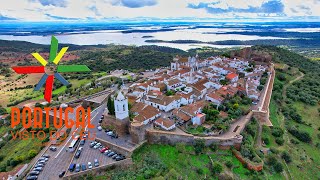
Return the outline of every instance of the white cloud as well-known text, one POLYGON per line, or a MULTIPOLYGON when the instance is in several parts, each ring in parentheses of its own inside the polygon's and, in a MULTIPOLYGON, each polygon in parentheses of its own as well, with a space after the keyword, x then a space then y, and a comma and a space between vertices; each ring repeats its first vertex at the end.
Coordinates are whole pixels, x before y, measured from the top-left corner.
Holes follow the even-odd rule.
MULTIPOLYGON (((10 4, 5 0, 0 0, 1 6, 1 15, 5 17, 28 21, 43 21, 72 18, 83 19, 91 18, 95 19, 114 18, 112 17, 123 18, 148 17, 155 18, 178 18, 189 17, 197 19, 198 18, 221 18, 244 17, 251 18, 262 16, 256 13, 247 13, 244 11, 234 12, 222 11, 222 13, 210 13, 204 8, 188 8, 189 4, 199 5, 201 3, 209 3, 207 7, 216 8, 223 10, 233 9, 241 9, 258 8, 268 1, 276 1, 274 0, 199 0, 144 0, 140 1, 128 0, 64 0, 65 4, 57 3, 51 0, 28 0, 10 0, 10 4)), ((319 0, 281 0, 281 2, 284 6, 284 13, 287 17, 302 16, 320 16, 320 4, 319 0)), ((278 14, 270 14, 270 16, 278 16, 278 14)))

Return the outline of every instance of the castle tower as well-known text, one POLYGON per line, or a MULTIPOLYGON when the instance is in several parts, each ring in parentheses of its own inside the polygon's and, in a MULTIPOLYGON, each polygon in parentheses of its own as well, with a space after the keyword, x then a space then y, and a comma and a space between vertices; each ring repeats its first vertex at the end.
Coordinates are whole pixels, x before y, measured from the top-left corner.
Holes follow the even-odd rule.
POLYGON ((128 99, 124 97, 124 96, 120 90, 117 96, 114 101, 115 113, 116 119, 123 120, 129 117, 128 103, 128 99))

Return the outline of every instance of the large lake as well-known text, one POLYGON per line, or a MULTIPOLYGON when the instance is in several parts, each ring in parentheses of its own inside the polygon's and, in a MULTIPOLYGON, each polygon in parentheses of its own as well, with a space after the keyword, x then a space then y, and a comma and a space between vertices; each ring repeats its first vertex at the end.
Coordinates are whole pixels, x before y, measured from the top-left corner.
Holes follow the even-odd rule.
MULTIPOLYGON (((172 26, 164 25, 128 25, 121 29, 111 30, 103 30, 103 27, 99 26, 95 26, 89 30, 86 30, 86 25, 74 27, 73 26, 60 28, 52 32, 59 40, 60 43, 65 43, 81 45, 113 44, 136 45, 154 45, 167 46, 186 50, 192 48, 206 46, 221 48, 231 47, 237 45, 219 45, 205 44, 211 42, 231 40, 238 40, 242 41, 253 40, 278 39, 287 39, 283 37, 234 34, 234 32, 254 31, 268 31, 276 29, 281 32, 285 31, 289 32, 301 30, 294 26, 291 29, 286 26, 279 28, 278 25, 254 25, 233 24, 233 25, 219 24, 218 26, 206 27, 196 26, 191 24, 180 26, 176 25, 172 26), (164 41, 187 40, 201 41, 203 43, 190 43, 186 42, 182 43, 158 42, 144 42, 147 40, 160 40, 164 41), (122 32, 128 30, 134 30, 130 32, 124 33, 122 32), (228 34, 228 32, 233 32, 233 34, 228 34)), ((29 30, 27 24, 11 26, 10 25, 0 26, 1 36, 0 34, 0 39, 7 40, 19 40, 42 44, 50 44, 51 33, 52 28, 48 33, 44 33, 46 29, 40 32, 38 32, 37 26, 41 29, 43 25, 31 25, 29 30), (6 30, 9 29, 9 34, 6 30)), ((314 27, 315 32, 320 28, 314 27)), ((313 26, 307 30, 312 31, 313 26)), ((111 27, 109 25, 107 29, 111 27)))

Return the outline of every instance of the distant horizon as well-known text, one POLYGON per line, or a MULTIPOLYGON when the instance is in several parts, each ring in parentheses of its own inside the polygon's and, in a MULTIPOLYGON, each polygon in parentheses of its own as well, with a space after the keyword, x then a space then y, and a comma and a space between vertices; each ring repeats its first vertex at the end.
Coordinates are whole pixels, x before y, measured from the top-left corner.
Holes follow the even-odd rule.
POLYGON ((293 1, 289 0, 237 0, 237 3, 233 0, 176 0, 172 1, 164 0, 85 0, 87 1, 78 0, 10 0, 10 3, 1 3, 0 22, 13 21, 39 22, 48 21, 82 21, 91 20, 89 21, 121 20, 130 21, 140 19, 149 20, 153 19, 169 21, 172 20, 191 20, 195 21, 209 19, 217 21, 231 21, 235 20, 250 21, 254 20, 265 21, 320 21, 320 0, 297 0, 293 1))

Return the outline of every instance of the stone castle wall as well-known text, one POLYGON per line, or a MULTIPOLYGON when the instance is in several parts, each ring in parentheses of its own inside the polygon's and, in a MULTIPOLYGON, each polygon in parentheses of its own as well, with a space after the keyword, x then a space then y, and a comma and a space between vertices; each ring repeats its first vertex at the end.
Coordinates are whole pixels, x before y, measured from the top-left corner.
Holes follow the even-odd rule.
POLYGON ((187 134, 179 134, 170 132, 166 132, 155 130, 147 130, 147 141, 151 144, 164 144, 175 145, 178 143, 184 143, 188 145, 193 145, 197 139, 202 139, 205 141, 205 145, 208 146, 212 144, 216 144, 218 145, 220 149, 229 149, 230 147, 234 147, 239 150, 242 142, 242 136, 237 137, 229 139, 222 140, 217 138, 207 137, 198 137, 193 135, 187 134))

